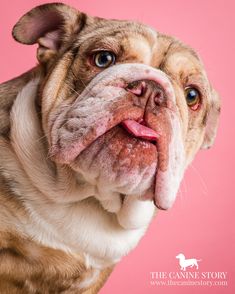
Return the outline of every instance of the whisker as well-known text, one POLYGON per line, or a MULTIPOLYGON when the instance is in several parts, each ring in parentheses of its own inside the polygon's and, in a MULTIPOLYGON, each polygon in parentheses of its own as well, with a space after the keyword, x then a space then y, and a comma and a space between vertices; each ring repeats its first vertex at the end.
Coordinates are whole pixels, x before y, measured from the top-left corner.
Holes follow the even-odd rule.
POLYGON ((192 169, 198 177, 202 187, 202 191, 204 195, 208 195, 208 188, 206 184, 206 183, 196 167, 191 163, 189 166, 191 169, 192 167, 192 169))
POLYGON ((72 87, 66 82, 66 85, 73 91, 78 95, 80 95, 80 93, 79 93, 72 87))
POLYGON ((38 138, 35 142, 39 142, 43 140, 43 139, 47 137, 47 134, 44 135, 38 138))

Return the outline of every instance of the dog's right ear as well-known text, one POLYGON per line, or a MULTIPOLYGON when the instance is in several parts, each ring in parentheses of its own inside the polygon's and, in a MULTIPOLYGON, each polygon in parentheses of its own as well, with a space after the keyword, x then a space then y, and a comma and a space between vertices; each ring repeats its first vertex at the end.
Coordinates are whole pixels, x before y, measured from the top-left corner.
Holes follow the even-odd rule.
POLYGON ((82 13, 67 5, 60 3, 53 3, 39 6, 33 9, 20 18, 14 27, 12 33, 14 38, 19 42, 25 44, 33 44, 38 43, 39 47, 37 53, 38 62, 46 62, 57 54, 63 45, 67 43, 82 30, 86 23, 88 18, 86 14, 82 13))

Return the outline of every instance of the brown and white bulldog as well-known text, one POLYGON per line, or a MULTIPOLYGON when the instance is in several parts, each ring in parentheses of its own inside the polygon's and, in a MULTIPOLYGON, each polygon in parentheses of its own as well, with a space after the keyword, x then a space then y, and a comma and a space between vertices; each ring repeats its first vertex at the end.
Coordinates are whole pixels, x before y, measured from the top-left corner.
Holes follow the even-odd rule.
POLYGON ((25 44, 38 44, 37 57, 40 65, 21 76, 0 85, 0 293, 97 293, 118 261, 136 246, 154 215, 157 207, 166 210, 172 206, 185 169, 200 148, 211 147, 215 137, 220 107, 219 97, 209 83, 201 61, 194 51, 174 38, 159 33, 145 25, 130 21, 108 20, 89 16, 63 4, 47 4, 35 8, 23 16, 14 27, 13 36, 19 42, 25 44))

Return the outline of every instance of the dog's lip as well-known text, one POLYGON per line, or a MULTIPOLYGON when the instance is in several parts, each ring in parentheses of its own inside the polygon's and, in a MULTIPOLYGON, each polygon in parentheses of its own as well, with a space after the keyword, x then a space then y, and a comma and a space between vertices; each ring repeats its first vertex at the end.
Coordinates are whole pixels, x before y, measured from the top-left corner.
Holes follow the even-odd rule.
MULTIPOLYGON (((158 147, 158 140, 156 139, 160 138, 160 136, 157 132, 152 129, 141 124, 141 122, 144 120, 141 118, 137 119, 129 119, 123 120, 118 123, 114 125, 110 128, 106 130, 107 131, 101 135, 103 136, 109 131, 113 128, 120 126, 121 127, 126 129, 127 127, 129 128, 127 132, 129 136, 134 135, 134 138, 135 136, 137 140, 147 140, 150 144, 154 144, 157 149, 158 147)), ((145 200, 152 200, 157 209, 163 210, 167 210, 170 208, 169 207, 162 204, 159 200, 157 196, 155 191, 156 185, 156 181, 158 181, 158 169, 157 167, 156 172, 154 178, 155 178, 154 183, 155 181, 154 187, 152 193, 150 193, 146 198, 146 195, 143 195, 142 199, 145 200)), ((76 160, 80 154, 79 152, 74 160, 75 162, 76 160)))
POLYGON ((139 138, 151 141, 155 141, 159 138, 159 134, 157 132, 150 128, 144 125, 144 123, 143 119, 142 119, 138 121, 132 119, 128 119, 121 122, 121 126, 123 126, 128 132, 129 133, 138 138, 139 138))

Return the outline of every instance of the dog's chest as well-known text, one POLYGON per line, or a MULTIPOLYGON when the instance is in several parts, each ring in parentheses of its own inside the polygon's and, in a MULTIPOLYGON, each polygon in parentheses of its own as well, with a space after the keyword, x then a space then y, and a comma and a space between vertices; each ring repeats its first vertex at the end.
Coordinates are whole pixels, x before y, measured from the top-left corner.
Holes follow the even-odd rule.
POLYGON ((78 252, 84 255, 86 260, 89 265, 95 268, 101 269, 116 263, 133 248, 135 247, 145 232, 146 228, 131 230, 126 230, 119 225, 114 214, 109 214, 104 211, 97 202, 90 200, 80 202, 76 205, 74 204, 65 208, 64 205, 50 204, 35 207, 33 203, 28 202, 26 205, 31 218, 27 225, 23 228, 26 234, 32 237, 44 245, 53 248, 59 249, 65 252, 75 253, 78 252))
POLYGON ((102 270, 98 270, 87 266, 84 258, 79 255, 68 254, 60 250, 57 250, 39 245, 39 244, 28 239, 24 239, 13 234, 1 232, 0 251, 1 262, 0 269, 0 285, 2 293, 44 293, 88 293, 83 291, 88 289, 93 293, 99 289, 108 276, 112 269, 108 268, 102 270), (10 274, 6 277, 4 272, 9 272, 10 274))

